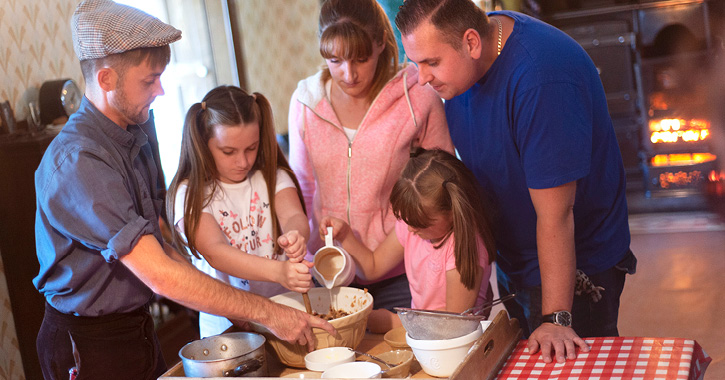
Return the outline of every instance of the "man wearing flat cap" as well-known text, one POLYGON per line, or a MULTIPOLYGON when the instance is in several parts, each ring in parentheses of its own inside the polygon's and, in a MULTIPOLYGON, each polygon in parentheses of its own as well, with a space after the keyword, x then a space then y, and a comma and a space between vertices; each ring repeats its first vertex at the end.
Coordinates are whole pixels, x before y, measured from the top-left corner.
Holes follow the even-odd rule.
POLYGON ((164 243, 158 222, 163 204, 157 170, 147 136, 141 127, 149 118, 149 108, 156 96, 163 94, 160 77, 170 59, 169 44, 181 38, 180 31, 139 10, 107 0, 86 0, 77 7, 71 22, 74 46, 86 83, 86 92, 80 106, 48 148, 35 174, 37 200, 36 243, 40 272, 33 282, 46 299, 45 317, 37 338, 38 354, 45 379, 68 379, 70 369, 76 371, 80 379, 157 379, 166 369, 147 306, 155 292, 188 307, 237 320, 254 321, 264 325, 282 339, 312 348, 314 342, 311 327, 320 327, 334 334, 332 326, 320 319, 224 284, 198 271, 180 254, 164 243))

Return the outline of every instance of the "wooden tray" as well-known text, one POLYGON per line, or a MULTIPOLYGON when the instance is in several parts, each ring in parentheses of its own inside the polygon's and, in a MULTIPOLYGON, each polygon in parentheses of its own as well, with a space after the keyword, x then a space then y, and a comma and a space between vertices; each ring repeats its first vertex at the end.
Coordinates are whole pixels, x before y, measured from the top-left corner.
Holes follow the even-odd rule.
POLYGON ((506 361, 513 350, 519 342, 522 332, 517 319, 509 319, 506 311, 502 310, 498 314, 493 320, 491 325, 477 341, 464 359, 451 376, 449 380, 486 379, 494 379, 506 361))
MULTIPOLYGON (((496 375, 520 340, 522 334, 517 319, 509 319, 506 311, 500 311, 481 337, 474 345, 449 380, 488 379, 494 379, 496 375)), ((373 354, 377 354, 392 349, 384 342, 382 334, 366 334, 366 335, 358 350, 373 354)), ((161 380, 173 380, 202 379, 186 377, 184 372, 182 363, 178 363, 158 378, 161 380)), ((301 369, 281 368, 276 367, 281 365, 268 350, 266 355, 269 359, 268 365, 272 373, 280 373, 284 376, 299 372, 307 372, 301 369)), ((431 377, 421 370, 415 359, 410 378, 417 379, 442 379, 431 377)), ((284 379, 281 377, 257 377, 248 379, 284 379)), ((207 378, 206 379, 221 380, 224 378, 207 378)))

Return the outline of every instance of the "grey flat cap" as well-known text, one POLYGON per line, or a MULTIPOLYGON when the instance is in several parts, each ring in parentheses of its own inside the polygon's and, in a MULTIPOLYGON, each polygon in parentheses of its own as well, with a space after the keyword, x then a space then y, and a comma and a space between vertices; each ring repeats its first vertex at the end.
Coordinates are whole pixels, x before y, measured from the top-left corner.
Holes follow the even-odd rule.
POLYGON ((110 0, 87 0, 80 3, 72 17, 71 26, 74 50, 80 60, 95 59, 139 48, 164 46, 181 39, 181 31, 144 12, 132 7, 116 3, 110 0))

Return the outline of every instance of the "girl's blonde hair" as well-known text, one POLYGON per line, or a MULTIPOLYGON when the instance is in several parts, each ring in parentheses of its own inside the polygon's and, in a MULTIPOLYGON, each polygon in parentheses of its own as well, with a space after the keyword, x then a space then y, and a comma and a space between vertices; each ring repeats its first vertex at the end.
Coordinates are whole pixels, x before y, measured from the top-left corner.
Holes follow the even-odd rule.
POLYGON ((461 276, 462 283, 469 289, 473 289, 481 269, 478 262, 477 235, 481 238, 488 253, 489 263, 493 262, 495 255, 495 247, 492 233, 484 211, 484 205, 479 194, 480 190, 471 171, 459 160, 449 153, 439 149, 429 150, 419 148, 407 164, 393 188, 390 199, 394 215, 410 226, 420 229, 430 226, 431 214, 436 213, 451 212, 453 227, 455 264, 461 276))
MULTIPOLYGON (((173 235, 173 242, 181 252, 186 248, 196 257, 200 257, 196 248, 196 234, 202 211, 210 202, 218 189, 218 172, 212 154, 208 147, 208 141, 213 135, 213 127, 220 125, 231 127, 255 122, 259 124, 260 143, 255 163, 250 172, 257 170, 261 171, 267 185, 274 238, 275 243, 281 231, 275 212, 275 193, 278 168, 287 172, 294 182, 304 211, 304 202, 297 179, 277 143, 271 106, 267 99, 260 93, 250 94, 236 86, 221 86, 211 90, 200 103, 193 104, 187 113, 183 130, 179 167, 170 185, 166 200, 168 219, 173 224, 175 197, 180 185, 184 181, 188 181, 183 214, 186 239, 185 240, 175 228, 171 228, 173 235), (204 192, 207 186, 212 186, 209 193, 204 192)), ((281 251, 277 245, 276 250, 281 251)))
MULTIPOLYGON (((392 27, 382 7, 374 0, 326 0, 322 5, 319 18, 319 32, 320 54, 326 59, 337 57, 344 60, 350 60, 368 58, 373 54, 373 44, 384 44, 384 49, 378 59, 375 75, 368 99, 373 100, 389 80, 393 78, 399 69, 398 58, 398 49, 392 27)), ((322 81, 330 80, 331 75, 328 67, 323 66, 322 81)))

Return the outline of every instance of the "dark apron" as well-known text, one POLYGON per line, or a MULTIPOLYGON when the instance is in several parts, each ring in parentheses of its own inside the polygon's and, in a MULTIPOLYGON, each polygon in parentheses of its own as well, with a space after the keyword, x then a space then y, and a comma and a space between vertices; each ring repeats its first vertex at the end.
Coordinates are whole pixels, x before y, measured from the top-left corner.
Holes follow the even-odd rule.
POLYGON ((61 313, 46 303, 45 313, 36 344, 43 375, 46 380, 69 380, 69 370, 75 368, 77 372, 76 380, 93 379, 156 379, 166 371, 166 366, 155 331, 153 319, 145 306, 129 313, 112 314, 98 317, 81 317, 61 313))

